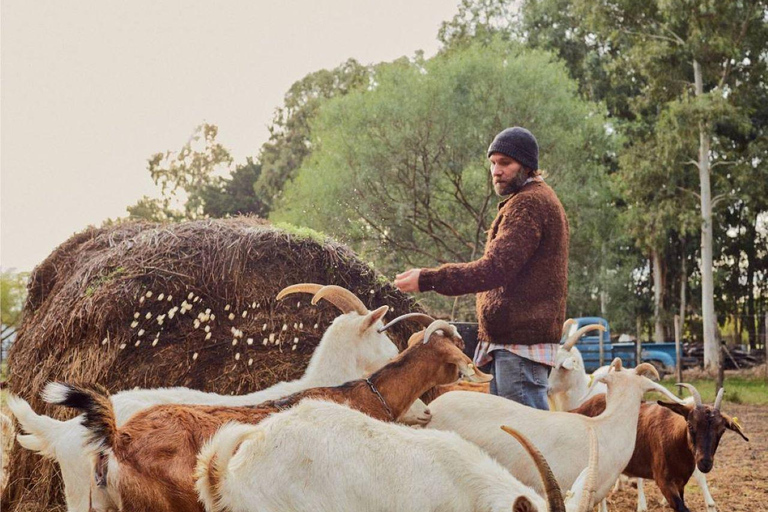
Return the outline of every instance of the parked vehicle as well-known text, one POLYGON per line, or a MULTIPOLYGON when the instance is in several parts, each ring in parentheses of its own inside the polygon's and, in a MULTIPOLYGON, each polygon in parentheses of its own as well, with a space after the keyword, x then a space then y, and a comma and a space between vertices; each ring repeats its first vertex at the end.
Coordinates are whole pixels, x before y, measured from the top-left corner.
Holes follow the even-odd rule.
MULTIPOLYGON (((587 372, 592 372, 601 366, 609 364, 616 357, 621 357, 624 367, 631 368, 637 366, 636 355, 637 351, 636 342, 630 342, 612 343, 610 325, 606 319, 599 317, 579 317, 571 327, 569 334, 586 325, 595 324, 603 325, 606 329, 603 333, 602 340, 602 357, 600 338, 597 331, 589 332, 582 336, 576 345, 582 355, 587 372)), ((677 367, 675 342, 663 342, 661 343, 643 343, 641 347, 641 362, 648 362, 656 368, 661 376, 674 372, 677 367)), ((473 357, 477 341, 477 324, 466 322, 454 322, 465 343, 465 352, 468 356, 473 357)), ((683 368, 696 365, 696 359, 692 357, 682 356, 683 368)))

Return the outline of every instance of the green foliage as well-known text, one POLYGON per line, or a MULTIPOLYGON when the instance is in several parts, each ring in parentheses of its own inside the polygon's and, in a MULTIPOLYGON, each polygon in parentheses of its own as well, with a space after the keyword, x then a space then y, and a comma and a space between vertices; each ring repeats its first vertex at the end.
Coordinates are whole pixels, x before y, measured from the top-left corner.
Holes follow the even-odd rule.
POLYGON ((449 21, 443 22, 438 33, 438 40, 443 44, 442 51, 444 52, 462 48, 474 44, 488 45, 499 39, 513 39, 517 16, 516 7, 511 0, 461 0, 458 6, 458 13, 449 21))
POLYGON ((261 197, 256 194, 255 184, 261 175, 262 165, 248 158, 246 164, 237 166, 228 178, 215 178, 213 182, 204 186, 199 194, 202 201, 204 214, 211 217, 218 218, 236 215, 253 214, 264 217, 266 213, 266 206, 261 197))
POLYGON ((27 272, 16 272, 12 270, 3 270, 0 274, 0 316, 3 326, 17 326, 26 296, 26 287, 29 276, 27 272))
POLYGON ((29 275, 25 272, 16 272, 12 270, 3 270, 0 273, 0 344, 4 344, 5 341, 11 337, 20 324, 23 307, 26 299, 26 288, 29 275))
POLYGON ((148 161, 148 169, 155 184, 160 187, 161 199, 152 199, 145 196, 135 205, 127 207, 130 218, 156 221, 194 219, 204 215, 204 193, 219 177, 227 172, 232 160, 228 150, 215 140, 219 129, 214 125, 206 123, 198 126, 189 141, 177 152, 168 151, 153 155, 148 161))
POLYGON ((572 230, 579 246, 587 248, 585 254, 576 255, 576 261, 592 261, 593 235, 610 216, 607 209, 603 162, 611 144, 599 106, 580 100, 562 65, 545 53, 526 50, 519 45, 498 40, 488 45, 471 45, 425 61, 419 57, 378 66, 373 77, 374 87, 353 92, 325 103, 311 128, 314 150, 285 192, 285 197, 271 218, 323 230, 348 242, 390 276, 406 266, 429 266, 452 261, 469 261, 480 256, 485 240, 485 231, 496 212, 496 200, 490 184, 485 149, 495 134, 511 124, 526 126, 536 134, 541 147, 541 164, 549 173, 548 182, 557 189, 574 225, 584 228, 572 230))
POLYGON ((285 96, 283 106, 277 112, 270 128, 270 140, 262 146, 259 158, 262 166, 262 171, 254 186, 254 190, 263 203, 261 208, 264 215, 271 209, 275 201, 281 196, 284 184, 295 176, 296 171, 312 150, 310 139, 310 122, 316 115, 319 107, 327 100, 368 86, 369 76, 369 68, 360 64, 355 59, 350 59, 333 70, 320 70, 309 74, 293 84, 285 96))

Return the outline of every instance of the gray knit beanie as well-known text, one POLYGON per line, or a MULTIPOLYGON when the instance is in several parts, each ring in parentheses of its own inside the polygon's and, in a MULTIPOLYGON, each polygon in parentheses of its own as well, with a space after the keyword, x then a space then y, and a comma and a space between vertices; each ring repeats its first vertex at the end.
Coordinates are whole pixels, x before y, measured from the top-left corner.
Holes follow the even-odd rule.
POLYGON ((516 160, 525 167, 529 168, 532 170, 538 170, 538 145, 536 139, 530 131, 521 127, 512 127, 504 130, 495 137, 488 150, 488 158, 493 153, 497 152, 508 156, 516 160))

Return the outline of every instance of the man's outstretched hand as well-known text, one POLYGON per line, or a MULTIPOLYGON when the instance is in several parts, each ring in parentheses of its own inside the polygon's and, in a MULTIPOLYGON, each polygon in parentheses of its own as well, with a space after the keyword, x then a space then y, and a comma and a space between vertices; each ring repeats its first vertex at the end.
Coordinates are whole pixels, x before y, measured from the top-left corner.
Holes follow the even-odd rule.
POLYGON ((421 269, 410 269, 397 275, 393 284, 402 292, 409 293, 419 292, 419 278, 421 269))

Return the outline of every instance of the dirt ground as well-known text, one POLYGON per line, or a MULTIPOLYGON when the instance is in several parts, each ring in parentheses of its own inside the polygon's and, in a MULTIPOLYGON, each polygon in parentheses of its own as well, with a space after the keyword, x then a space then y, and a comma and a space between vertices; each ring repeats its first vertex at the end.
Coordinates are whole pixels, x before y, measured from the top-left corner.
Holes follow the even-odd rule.
MULTIPOLYGON (((707 476, 708 486, 720 512, 749 512, 768 511, 768 406, 726 404, 722 407, 725 412, 738 418, 750 440, 749 444, 735 433, 728 431, 724 434, 716 455, 714 467, 707 476)), ((608 504, 610 512, 635 512, 637 491, 634 487, 616 492, 609 496, 608 504)), ((654 482, 646 482, 645 489, 649 512, 658 511, 671 511, 671 508, 663 504, 662 496, 654 482)), ((691 479, 686 487, 686 504, 692 512, 706 510, 702 495, 694 479, 691 479)))

